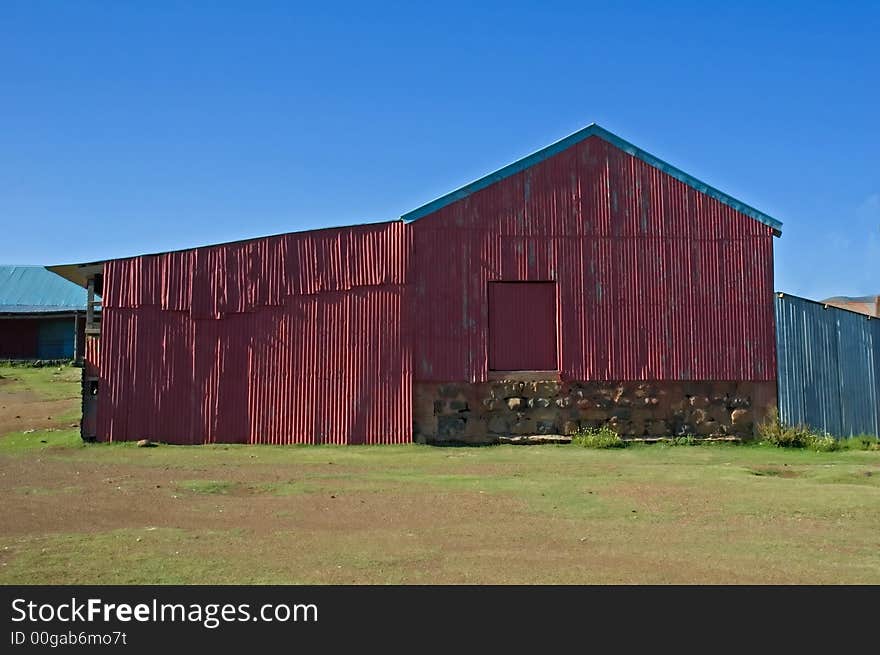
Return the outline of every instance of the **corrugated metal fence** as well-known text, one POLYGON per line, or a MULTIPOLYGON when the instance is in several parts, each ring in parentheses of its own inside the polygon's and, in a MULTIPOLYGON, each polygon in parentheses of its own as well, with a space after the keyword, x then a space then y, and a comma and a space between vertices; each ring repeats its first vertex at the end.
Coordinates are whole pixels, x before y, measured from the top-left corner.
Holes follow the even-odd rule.
POLYGON ((786 294, 777 294, 775 306, 776 311, 779 408, 780 418, 787 425, 805 424, 840 437, 862 434, 880 434, 880 320, 786 294))

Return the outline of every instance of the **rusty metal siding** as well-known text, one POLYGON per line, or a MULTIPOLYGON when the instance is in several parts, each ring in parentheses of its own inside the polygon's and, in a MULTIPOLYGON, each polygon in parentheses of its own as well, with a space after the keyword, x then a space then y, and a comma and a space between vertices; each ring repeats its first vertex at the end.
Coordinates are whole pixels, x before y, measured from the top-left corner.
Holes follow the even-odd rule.
POLYGON ((90 336, 84 338, 84 354, 83 361, 84 373, 86 376, 97 377, 100 375, 100 339, 90 336))
POLYGON ((776 367, 773 325, 772 229, 594 136, 522 171, 475 192, 409 224, 414 234, 413 292, 418 309, 413 319, 415 380, 484 382, 487 378, 487 283, 491 281, 558 281, 561 375, 568 380, 774 380, 776 367))
POLYGON ((491 370, 501 371, 530 370, 556 371, 558 367, 557 340, 556 284, 551 282, 537 282, 519 283, 498 282, 489 284, 489 365, 491 370))
POLYGON ((862 315, 790 295, 778 295, 775 301, 778 361, 778 395, 780 419, 787 425, 804 424, 840 437, 846 437, 864 433, 880 435, 880 321, 862 315))
POLYGON ((155 439, 175 443, 398 443, 411 441, 411 365, 404 306, 408 244, 405 224, 391 223, 283 235, 244 242, 108 262, 105 268, 105 296, 102 335, 101 397, 98 413, 98 437, 105 440, 155 439))

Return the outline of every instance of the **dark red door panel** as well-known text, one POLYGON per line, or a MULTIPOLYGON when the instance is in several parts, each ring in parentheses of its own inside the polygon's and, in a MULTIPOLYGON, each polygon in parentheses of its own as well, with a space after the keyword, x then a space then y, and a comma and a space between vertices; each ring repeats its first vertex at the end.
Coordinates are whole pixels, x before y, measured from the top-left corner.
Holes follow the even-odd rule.
POLYGON ((489 370, 509 371, 520 370, 557 370, 556 287, 555 282, 490 282, 488 287, 489 307, 489 370))

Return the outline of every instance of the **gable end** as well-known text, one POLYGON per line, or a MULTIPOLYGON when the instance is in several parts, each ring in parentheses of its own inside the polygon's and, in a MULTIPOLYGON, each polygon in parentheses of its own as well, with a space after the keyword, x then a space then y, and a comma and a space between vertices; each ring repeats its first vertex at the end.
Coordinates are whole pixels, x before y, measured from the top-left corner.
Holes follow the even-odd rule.
POLYGON ((433 213, 446 206, 469 196, 497 182, 529 168, 592 136, 598 137, 630 155, 639 159, 702 193, 771 228, 776 236, 781 236, 782 223, 766 214, 742 202, 688 174, 594 123, 544 148, 438 198, 401 216, 403 221, 413 221, 433 213))

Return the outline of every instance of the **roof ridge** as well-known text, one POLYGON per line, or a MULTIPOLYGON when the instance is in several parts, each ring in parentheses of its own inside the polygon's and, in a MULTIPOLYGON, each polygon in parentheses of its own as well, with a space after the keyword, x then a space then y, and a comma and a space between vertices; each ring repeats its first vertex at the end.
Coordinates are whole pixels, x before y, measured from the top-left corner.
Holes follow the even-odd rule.
POLYGON ((596 136, 695 189, 772 228, 777 235, 781 234, 782 222, 727 194, 623 139, 595 123, 591 123, 585 127, 499 169, 437 198, 401 216, 404 221, 414 221, 468 196, 499 181, 529 168, 592 136, 596 136))

